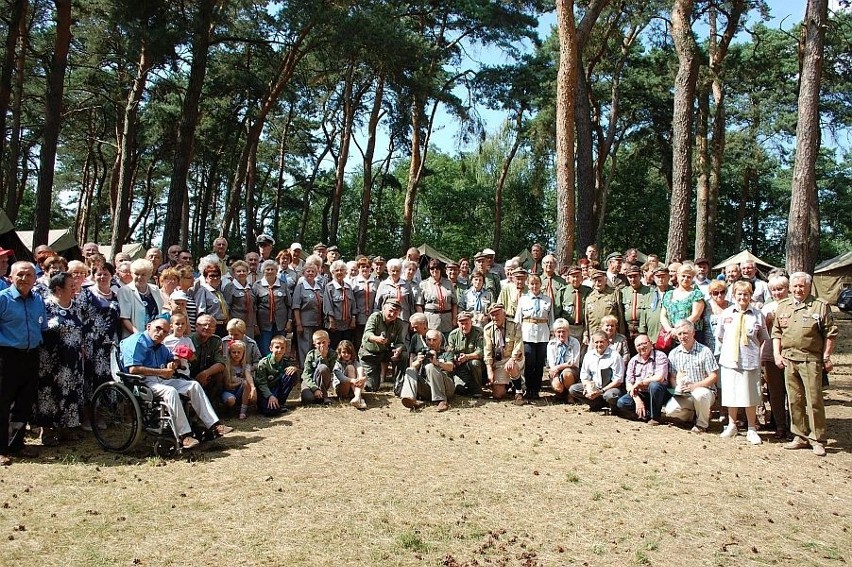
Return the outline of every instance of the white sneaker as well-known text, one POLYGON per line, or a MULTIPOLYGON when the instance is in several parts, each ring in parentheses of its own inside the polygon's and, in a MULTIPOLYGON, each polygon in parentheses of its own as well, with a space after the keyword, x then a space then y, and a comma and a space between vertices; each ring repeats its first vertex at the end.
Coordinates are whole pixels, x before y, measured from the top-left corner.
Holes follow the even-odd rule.
POLYGON ((732 438, 738 436, 738 428, 734 425, 728 425, 723 431, 720 435, 721 438, 732 438))
POLYGON ((367 405, 364 399, 359 397, 358 397, 351 399, 350 403, 353 407, 357 409, 362 410, 367 408, 367 405))
POLYGON ((756 430, 749 429, 747 433, 746 438, 748 442, 754 445, 758 445, 762 443, 762 440, 756 430))

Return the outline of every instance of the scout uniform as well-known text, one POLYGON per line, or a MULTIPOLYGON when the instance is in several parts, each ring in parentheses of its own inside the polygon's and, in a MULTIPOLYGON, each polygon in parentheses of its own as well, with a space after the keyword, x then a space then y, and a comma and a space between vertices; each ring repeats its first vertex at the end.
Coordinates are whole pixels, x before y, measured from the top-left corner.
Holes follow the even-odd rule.
MULTIPOLYGON (((398 318, 391 322, 386 322, 382 312, 376 312, 368 317, 358 355, 368 380, 368 386, 374 391, 378 391, 381 381, 381 368, 383 362, 390 362, 394 367, 394 375, 401 375, 400 361, 404 361, 402 365, 407 366, 408 357, 405 346, 407 338, 408 323, 398 318), (371 339, 378 336, 382 336, 389 340, 386 345, 375 344, 371 339), (393 350, 401 347, 402 351, 399 361, 391 361, 393 350)), ((399 302, 393 297, 384 302, 401 308, 399 302)))
MULTIPOLYGON (((570 325, 570 335, 579 341, 582 347, 584 344, 583 339, 585 324, 585 307, 587 298, 592 289, 582 284, 578 289, 569 283, 560 289, 560 297, 559 304, 561 308, 558 312, 558 316, 566 319, 570 325)), ((573 266, 568 270, 568 275, 582 274, 582 269, 577 266, 573 266)))
MULTIPOLYGON (((635 338, 639 333, 639 329, 641 322, 641 311, 645 309, 647 303, 646 296, 652 292, 651 288, 641 283, 639 289, 635 288, 630 285, 621 289, 622 305, 622 309, 624 316, 626 331, 626 336, 629 340, 631 354, 636 354, 633 350, 633 342, 635 338)), ((641 270, 638 267, 632 266, 626 271, 629 273, 641 274, 641 270)))
POLYGON ((550 298, 554 314, 560 313, 561 309, 561 289, 567 285, 565 279, 555 273, 551 276, 542 273, 540 277, 542 285, 541 292, 542 293, 550 298))
POLYGON ((458 302, 452 288, 452 284, 447 278, 442 278, 439 284, 431 277, 419 283, 420 295, 420 301, 427 319, 428 328, 438 330, 445 334, 450 332, 453 328, 453 311, 457 309, 458 302))
MULTIPOLYGON (((592 288, 586 299, 585 310, 585 315, 586 325, 583 338, 588 345, 590 336, 599 330, 601 327, 601 319, 608 315, 613 315, 617 317, 619 321, 619 331, 623 327, 624 319, 622 310, 621 293, 616 289, 607 286, 601 291, 592 288)), ((593 280, 606 274, 599 271, 595 271, 589 274, 593 280)))
POLYGON ((825 415, 822 390, 825 340, 837 336, 839 330, 833 321, 830 307, 822 300, 809 295, 799 304, 791 297, 781 300, 776 310, 772 331, 773 341, 780 340, 780 350, 786 364, 785 378, 790 408, 791 432, 798 438, 807 439, 811 444, 823 442, 825 435, 825 415))
MULTIPOLYGON (((453 371, 453 376, 457 393, 479 397, 482 393, 482 386, 484 339, 483 330, 475 326, 471 326, 470 332, 465 336, 460 328, 454 329, 447 338, 448 349, 454 357, 460 354, 478 354, 480 358, 456 366, 453 371)), ((462 311, 458 316, 458 320, 471 319, 471 313, 462 311)))
MULTIPOLYGON (((486 367, 493 368, 494 384, 507 384, 511 382, 516 392, 520 393, 523 388, 522 380, 524 348, 521 330, 521 326, 514 321, 506 318, 503 327, 498 327, 494 321, 487 324, 483 330, 484 338, 484 360, 486 367), (520 359, 520 372, 518 376, 513 378, 505 371, 506 361, 511 358, 520 359)), ((504 308, 502 304, 496 303, 489 309, 489 313, 504 308)))
MULTIPOLYGON (((505 306, 506 316, 511 319, 514 319, 517 308, 518 301, 521 295, 527 293, 528 289, 525 283, 523 290, 518 290, 513 280, 505 287, 498 291, 496 295, 492 292, 492 296, 498 297, 498 302, 505 306)), ((526 274, 527 272, 521 268, 513 272, 512 278, 521 273, 526 274)))

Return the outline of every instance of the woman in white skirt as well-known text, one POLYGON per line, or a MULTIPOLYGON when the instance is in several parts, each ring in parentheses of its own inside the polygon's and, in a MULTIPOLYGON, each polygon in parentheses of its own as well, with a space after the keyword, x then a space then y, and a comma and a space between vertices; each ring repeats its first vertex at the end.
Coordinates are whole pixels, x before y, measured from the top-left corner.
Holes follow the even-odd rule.
POLYGON ((750 282, 742 280, 736 282, 733 287, 734 303, 723 312, 716 330, 716 340, 721 343, 720 357, 722 393, 722 405, 728 408, 729 422, 720 437, 733 439, 738 433, 736 422, 737 408, 744 408, 748 422, 747 441, 752 444, 761 444, 761 439, 756 430, 756 406, 762 402, 760 383, 760 361, 761 345, 769 339, 765 318, 759 309, 751 304, 753 292, 750 282))

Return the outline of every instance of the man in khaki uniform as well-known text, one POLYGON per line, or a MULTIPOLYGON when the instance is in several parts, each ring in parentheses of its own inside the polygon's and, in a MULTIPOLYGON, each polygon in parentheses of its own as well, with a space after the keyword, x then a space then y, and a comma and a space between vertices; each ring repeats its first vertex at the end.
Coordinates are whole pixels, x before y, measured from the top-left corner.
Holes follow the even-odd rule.
POLYGON ((491 321, 484 328, 484 359, 488 380, 492 385, 492 398, 499 401, 506 395, 510 383, 515 392, 514 405, 524 405, 523 392, 524 345, 522 339, 521 326, 506 317, 504 307, 500 302, 490 305, 489 314, 491 321))
POLYGON ((641 269, 637 266, 631 264, 626 270, 624 275, 628 278, 629 285, 621 289, 622 303, 622 308, 624 315, 628 341, 629 349, 632 356, 636 354, 634 344, 635 338, 638 336, 640 323, 642 316, 642 311, 646 308, 647 296, 652 291, 650 287, 643 284, 641 275, 642 275, 641 269))
POLYGON ((795 272, 790 277, 790 297, 782 300, 777 307, 772 332, 774 358, 778 368, 785 368, 785 378, 790 410, 792 441, 783 446, 787 449, 800 449, 810 446, 816 455, 825 456, 824 442, 826 425, 822 391, 822 370, 831 371, 834 365, 831 359, 838 330, 832 319, 830 308, 825 302, 811 295, 811 276, 803 272, 795 272))
POLYGON ((512 272, 512 283, 502 288, 497 295, 491 295, 498 298, 498 302, 504 305, 507 317, 511 319, 515 318, 516 311, 519 298, 527 291, 526 283, 528 275, 527 271, 521 267, 512 272))
POLYGON ((585 319, 585 308, 587 297, 591 291, 589 287, 582 285, 583 279, 582 268, 573 264, 567 271, 568 282, 560 291, 560 301, 561 311, 557 314, 570 322, 569 334, 580 342, 581 346, 585 347, 584 337, 585 319))
POLYGON ((640 334, 647 334, 653 343, 655 343, 659 335, 661 328, 660 317, 662 306, 662 296, 671 288, 669 284, 669 274, 667 268, 663 266, 658 266, 653 272, 653 278, 654 286, 649 288, 649 292, 645 297, 646 303, 644 309, 640 311, 640 321, 639 330, 640 334))
POLYGON ((557 264, 556 259, 553 255, 548 255, 543 258, 541 263, 543 271, 540 276, 541 282, 541 292, 550 298, 553 306, 553 314, 559 314, 561 307, 561 290, 566 284, 565 280, 557 273, 556 268, 557 264))
POLYGON ((607 276, 605 272, 598 270, 590 270, 589 274, 594 286, 586 299, 585 312, 586 325, 583 336, 585 344, 589 344, 589 339, 593 334, 601 329, 601 319, 609 314, 618 318, 619 322, 618 328, 620 333, 624 334, 624 319, 622 308, 620 292, 607 284, 607 276))
POLYGON ((609 286, 617 290, 620 290, 628 286, 628 280, 621 272, 623 259, 620 253, 615 252, 606 257, 606 270, 607 282, 609 286))
POLYGON ((458 314, 457 322, 458 327, 450 332, 447 340, 448 350, 453 355, 454 369, 451 373, 455 383, 455 390, 456 394, 473 396, 477 398, 482 396, 483 354, 484 349, 483 330, 472 325, 472 313, 463 311, 458 314))

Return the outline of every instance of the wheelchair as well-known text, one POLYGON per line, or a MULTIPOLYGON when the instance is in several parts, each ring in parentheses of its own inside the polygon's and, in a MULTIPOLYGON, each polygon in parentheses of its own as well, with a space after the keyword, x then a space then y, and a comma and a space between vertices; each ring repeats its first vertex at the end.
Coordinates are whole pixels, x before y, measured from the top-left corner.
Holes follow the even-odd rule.
MULTIPOLYGON (((111 371, 113 380, 100 385, 94 392, 91 404, 91 418, 94 436, 102 448, 110 452, 127 453, 138 445, 144 435, 154 437, 153 449, 156 456, 169 457, 182 453, 181 439, 177 435, 173 417, 165 403, 156 397, 151 389, 145 385, 144 377, 123 372, 120 368, 118 346, 113 344, 113 355, 111 359, 111 371)), ((182 398, 186 411, 189 404, 182 398)), ((200 439, 204 437, 196 435, 200 439)))

